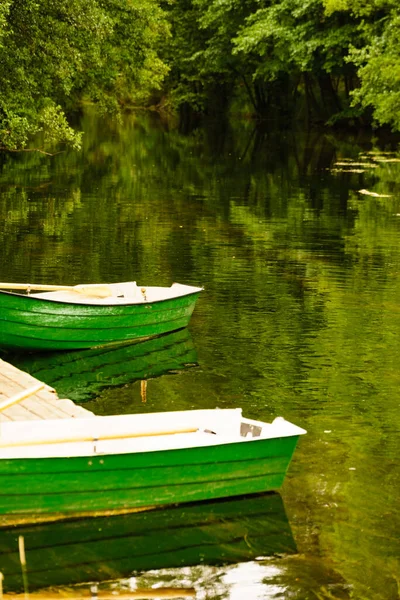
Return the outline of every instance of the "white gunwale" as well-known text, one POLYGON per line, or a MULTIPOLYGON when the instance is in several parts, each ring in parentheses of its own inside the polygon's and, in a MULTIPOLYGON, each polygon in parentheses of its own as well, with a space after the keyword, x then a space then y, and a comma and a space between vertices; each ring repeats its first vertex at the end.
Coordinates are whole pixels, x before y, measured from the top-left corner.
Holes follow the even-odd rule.
MULTIPOLYGON (((0 287, 0 293, 9 294, 35 300, 44 300, 59 303, 114 306, 157 303, 201 292, 204 288, 175 283, 169 287, 155 286, 140 286, 134 281, 130 282, 126 282, 106 284, 98 284, 98 288, 107 286, 110 290, 110 294, 104 297, 97 297, 91 294, 87 295, 81 291, 70 289, 62 289, 54 291, 44 291, 36 293, 23 294, 20 292, 7 291, 0 287)), ((75 288, 86 287, 83 285, 75 288)), ((89 284, 94 286, 97 284, 89 284)))
POLYGON ((31 422, 18 421, 2 423, 0 429, 0 459, 27 458, 77 457, 82 456, 89 457, 105 455, 136 453, 210 446, 237 443, 249 443, 259 440, 296 436, 304 434, 305 430, 279 417, 269 423, 243 418, 241 408, 236 409, 215 409, 142 414, 134 415, 98 416, 90 418, 76 418, 68 420, 47 420, 31 422), (240 429, 243 424, 260 428, 255 437, 241 435, 240 429))

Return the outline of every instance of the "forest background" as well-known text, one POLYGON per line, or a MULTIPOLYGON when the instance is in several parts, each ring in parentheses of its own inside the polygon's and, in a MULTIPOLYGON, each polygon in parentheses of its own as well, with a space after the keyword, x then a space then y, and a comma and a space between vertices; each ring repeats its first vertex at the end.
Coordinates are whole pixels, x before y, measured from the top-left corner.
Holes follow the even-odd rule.
POLYGON ((387 127, 393 131, 400 131, 400 8, 396 0, 0 0, 0 148, 9 151, 22 150, 39 131, 46 149, 62 142, 79 149, 82 134, 74 128, 75 117, 84 103, 96 103, 100 110, 118 116, 123 107, 151 107, 179 115, 182 123, 190 123, 204 115, 230 114, 283 123, 301 120, 308 124, 387 127))

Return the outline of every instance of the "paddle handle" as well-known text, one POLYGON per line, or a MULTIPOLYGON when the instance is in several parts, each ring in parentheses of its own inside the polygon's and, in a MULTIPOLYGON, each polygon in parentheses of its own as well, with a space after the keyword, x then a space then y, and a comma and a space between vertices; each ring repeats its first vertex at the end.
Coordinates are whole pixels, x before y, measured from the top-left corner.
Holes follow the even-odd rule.
POLYGON ((0 402, 0 412, 24 400, 33 395, 45 387, 45 383, 40 382, 29 388, 10 397, 0 402))
POLYGON ((32 290, 39 291, 65 291, 76 292, 84 295, 102 298, 106 298, 113 295, 110 285, 106 284, 81 284, 74 286, 66 286, 41 284, 19 283, 6 283, 2 282, 0 285, 0 290, 23 290, 29 292, 32 290))
POLYGON ((70 290, 68 291, 74 290, 74 286, 65 286, 41 284, 19 283, 6 283, 2 282, 4 283, 0 283, 0 289, 19 290, 26 290, 49 291, 65 291, 70 290))

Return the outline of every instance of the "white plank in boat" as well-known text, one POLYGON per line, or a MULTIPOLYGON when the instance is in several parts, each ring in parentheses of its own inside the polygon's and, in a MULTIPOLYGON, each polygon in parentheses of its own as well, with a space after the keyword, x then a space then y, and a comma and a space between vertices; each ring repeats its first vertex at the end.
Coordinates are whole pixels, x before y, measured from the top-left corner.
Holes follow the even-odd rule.
MULTIPOLYGON (((45 419, 58 419, 80 417, 89 417, 94 416, 93 413, 67 399, 59 399, 54 389, 46 385, 43 389, 22 401, 5 409, 0 412, 0 421, 19 421, 45 419)), ((10 398, 40 382, 37 379, 13 366, 5 361, 0 359, 0 402, 10 398)))

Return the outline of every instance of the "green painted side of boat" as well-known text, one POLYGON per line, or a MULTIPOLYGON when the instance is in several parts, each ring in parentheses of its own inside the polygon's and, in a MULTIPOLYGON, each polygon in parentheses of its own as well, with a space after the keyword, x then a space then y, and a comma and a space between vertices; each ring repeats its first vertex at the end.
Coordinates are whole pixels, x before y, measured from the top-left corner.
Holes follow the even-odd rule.
POLYGON ((119 387, 140 380, 155 378, 168 373, 180 371, 197 365, 197 354, 189 330, 186 328, 160 336, 148 340, 111 347, 85 350, 85 351, 25 354, 19 353, 5 355, 4 358, 13 365, 56 389, 59 396, 81 403, 91 400, 107 388, 119 387))
POLYGON ((250 561, 260 556, 266 557, 276 554, 294 554, 297 550, 281 497, 276 492, 259 495, 166 507, 140 513, 69 521, 0 529, 0 563, 6 591, 23 591, 23 582, 18 545, 19 535, 24 537, 29 587, 30 591, 45 587, 75 584, 128 577, 134 572, 168 568, 176 568, 200 565, 218 565, 250 561))
POLYGON ((201 289, 197 288, 189 288, 196 291, 163 300, 126 304, 90 304, 65 302, 8 292, 0 291, 0 347, 7 348, 39 351, 84 349, 112 345, 149 338, 187 327, 201 289))
POLYGON ((17 458, 0 460, 0 525, 7 525, 7 515, 73 516, 74 514, 110 511, 237 496, 245 494, 276 490, 281 487, 298 439, 298 435, 265 439, 253 439, 250 443, 235 442, 216 445, 124 454, 97 455, 88 457, 17 458))

